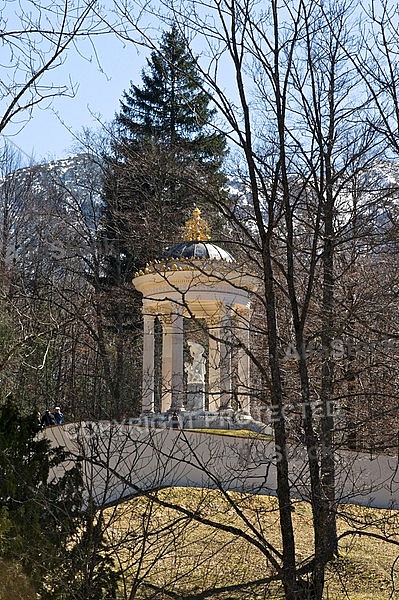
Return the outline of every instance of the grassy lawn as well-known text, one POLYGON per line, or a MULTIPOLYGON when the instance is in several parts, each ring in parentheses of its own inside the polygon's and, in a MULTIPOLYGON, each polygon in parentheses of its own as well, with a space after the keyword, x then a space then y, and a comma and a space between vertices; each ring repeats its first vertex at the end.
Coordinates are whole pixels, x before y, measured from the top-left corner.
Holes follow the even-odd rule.
MULTIPOLYGON (((183 516, 177 511, 144 498, 138 498, 105 511, 105 526, 111 544, 116 565, 124 567, 124 575, 118 600, 133 598, 137 600, 184 600, 194 594, 200 600, 202 590, 233 586, 239 587, 211 596, 219 600, 281 600, 283 596, 278 581, 268 586, 250 584, 272 575, 273 569, 262 552, 246 540, 231 533, 197 523, 183 516), (133 585, 137 590, 129 596, 133 585)), ((324 600, 399 600, 399 547, 370 537, 349 535, 341 540, 339 557, 328 566, 324 600)), ((251 525, 263 533, 268 542, 281 549, 276 498, 270 497, 229 493, 225 498, 217 491, 185 488, 169 488, 158 492, 159 499, 196 511, 204 518, 215 521, 226 527, 237 527, 255 540, 251 525), (235 501, 236 511, 229 500, 235 501), (238 511, 246 518, 245 524, 238 511)), ((341 505, 338 521, 339 533, 355 529, 389 537, 399 543, 399 512, 341 505)), ((0 560, 0 600, 34 600, 36 596, 31 589, 27 580, 17 567, 0 560)), ((309 504, 297 501, 293 507, 293 520, 295 529, 297 558, 299 562, 310 557, 313 539, 309 504)))
POLYGON ((202 428, 194 429, 185 429, 184 431, 194 432, 206 434, 219 435, 227 436, 231 437, 252 438, 260 438, 264 439, 273 440, 273 436, 256 432, 249 430, 238 430, 230 429, 232 430, 222 429, 216 429, 202 428))
MULTIPOLYGON (((249 542, 226 531, 222 531, 182 518, 177 511, 163 507, 141 498, 108 510, 113 523, 108 530, 116 548, 119 542, 118 559, 125 565, 127 588, 133 579, 140 580, 135 598, 172 598, 159 590, 167 590, 183 599, 196 592, 199 599, 201 590, 241 584, 241 589, 216 594, 213 598, 226 600, 267 598, 276 600, 283 597, 278 583, 272 584, 267 592, 264 585, 251 587, 248 583, 272 575, 273 571, 264 554, 249 542)), ((399 554, 399 547, 372 538, 349 535, 340 543, 340 557, 329 566, 326 579, 325 600, 384 600, 399 598, 399 564, 396 569, 395 561, 399 554)), ((158 492, 160 498, 197 511, 204 517, 225 525, 238 527, 252 537, 251 524, 263 532, 269 542, 281 549, 276 498, 271 497, 230 494, 224 498, 216 491, 178 488, 172 488, 158 492), (232 507, 229 498, 233 500, 247 520, 246 525, 232 507)), ((386 511, 342 505, 338 523, 339 533, 356 528, 380 535, 384 533, 399 542, 399 514, 395 511, 386 511)), ((311 554, 312 542, 311 514, 309 505, 297 501, 294 505, 293 517, 297 543, 296 547, 298 560, 305 560, 311 554)))

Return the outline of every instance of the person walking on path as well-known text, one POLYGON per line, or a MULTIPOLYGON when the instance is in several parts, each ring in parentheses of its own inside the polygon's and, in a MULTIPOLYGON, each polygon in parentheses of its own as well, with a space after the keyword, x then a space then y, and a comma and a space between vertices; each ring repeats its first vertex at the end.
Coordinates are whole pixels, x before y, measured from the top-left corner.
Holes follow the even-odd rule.
POLYGON ((44 413, 41 418, 41 425, 43 428, 50 427, 56 425, 56 420, 53 414, 47 409, 44 413))
POLYGON ((53 410, 53 415, 55 419, 55 421, 57 425, 61 425, 63 421, 63 416, 64 416, 60 409, 60 407, 56 406, 53 410))

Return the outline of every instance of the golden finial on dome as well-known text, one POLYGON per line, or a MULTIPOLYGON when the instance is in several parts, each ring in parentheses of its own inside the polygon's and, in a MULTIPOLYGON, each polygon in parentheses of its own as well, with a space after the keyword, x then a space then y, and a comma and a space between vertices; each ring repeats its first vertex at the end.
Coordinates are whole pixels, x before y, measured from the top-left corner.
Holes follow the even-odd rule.
POLYGON ((195 207, 192 213, 192 218, 186 221, 185 227, 184 238, 185 241, 210 241, 210 228, 206 220, 201 217, 201 210, 195 207))

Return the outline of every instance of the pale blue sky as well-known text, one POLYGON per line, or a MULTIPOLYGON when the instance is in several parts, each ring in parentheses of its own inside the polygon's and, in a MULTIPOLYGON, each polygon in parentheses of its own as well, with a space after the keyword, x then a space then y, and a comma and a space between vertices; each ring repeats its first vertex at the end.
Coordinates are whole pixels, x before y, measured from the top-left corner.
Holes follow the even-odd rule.
MULTIPOLYGON (((77 136, 82 133, 83 128, 100 129, 101 123, 108 124, 120 109, 120 101, 124 91, 129 89, 131 80, 140 86, 142 82, 141 73, 151 52, 148 48, 128 42, 124 43, 114 34, 110 33, 95 37, 95 54, 90 43, 83 38, 79 38, 77 51, 72 46, 68 51, 64 64, 45 74, 42 83, 47 86, 65 86, 71 80, 75 87, 75 97, 55 97, 50 106, 44 104, 35 107, 31 118, 22 128, 20 124, 10 124, 1 133, 20 150, 23 156, 23 164, 48 162, 75 154, 77 150, 77 136)), ((150 16, 148 21, 141 17, 143 30, 148 34, 152 33, 156 45, 163 30, 168 29, 167 25, 156 20, 150 16)), ((228 61, 224 68, 220 68, 219 78, 229 87, 229 93, 234 94, 228 61)), ((200 48, 193 47, 195 51, 200 53, 203 41, 200 36, 195 42, 200 48)), ((133 28, 131 35, 138 39, 140 35, 133 28)))
MULTIPOLYGON (((68 130, 79 133, 83 127, 95 128, 100 126, 91 113, 98 115, 101 120, 109 122, 119 109, 119 101, 124 90, 129 88, 130 80, 141 83, 141 71, 150 52, 141 49, 139 54, 133 44, 124 45, 111 35, 96 40, 96 48, 103 73, 94 59, 90 62, 79 56, 75 52, 71 52, 62 66, 48 74, 47 80, 65 84, 71 78, 77 89, 75 98, 55 98, 51 107, 35 108, 32 118, 19 133, 17 127, 9 126, 3 132, 11 142, 15 143, 24 153, 24 161, 28 162, 28 157, 33 157, 34 162, 41 162, 74 154, 74 136, 68 130), (60 119, 56 116, 55 112, 59 114, 60 119)), ((81 50, 87 57, 91 52, 90 46, 81 46, 81 50)))

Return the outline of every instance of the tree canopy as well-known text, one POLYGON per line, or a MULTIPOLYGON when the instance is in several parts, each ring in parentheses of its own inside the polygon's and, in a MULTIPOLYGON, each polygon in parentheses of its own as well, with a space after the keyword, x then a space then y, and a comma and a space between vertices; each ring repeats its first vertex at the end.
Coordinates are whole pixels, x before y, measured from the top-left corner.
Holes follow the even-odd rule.
POLYGON ((197 160, 201 163, 206 163, 208 170, 219 169, 225 153, 225 137, 209 128, 215 115, 215 110, 209 108, 210 97, 203 89, 203 82, 199 74, 195 60, 192 56, 186 42, 174 25, 171 30, 164 33, 158 50, 151 53, 151 57, 147 61, 147 70, 143 70, 142 75, 143 86, 139 87, 132 82, 129 91, 124 93, 121 103, 121 111, 116 120, 121 129, 121 139, 123 144, 129 145, 152 140, 176 153, 178 150, 188 158, 197 160))

